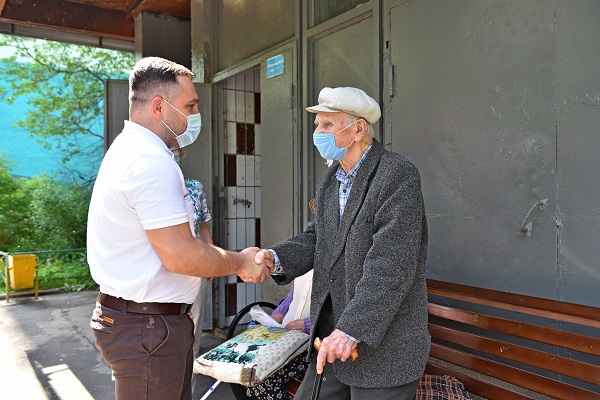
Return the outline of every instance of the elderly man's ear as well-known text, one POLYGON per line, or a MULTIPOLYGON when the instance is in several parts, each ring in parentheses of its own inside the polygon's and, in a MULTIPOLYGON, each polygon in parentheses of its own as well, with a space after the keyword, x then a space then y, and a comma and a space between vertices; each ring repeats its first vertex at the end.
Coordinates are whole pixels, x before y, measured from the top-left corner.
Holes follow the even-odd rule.
POLYGON ((355 134, 358 135, 365 134, 366 132, 366 121, 363 119, 359 119, 356 124, 356 130, 355 134))

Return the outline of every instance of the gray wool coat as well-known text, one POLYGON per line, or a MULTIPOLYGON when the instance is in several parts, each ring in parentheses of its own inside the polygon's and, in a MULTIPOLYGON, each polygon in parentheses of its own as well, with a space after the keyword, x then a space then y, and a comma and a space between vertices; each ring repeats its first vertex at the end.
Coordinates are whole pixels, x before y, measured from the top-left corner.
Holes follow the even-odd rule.
POLYGON ((335 327, 359 340, 357 361, 335 362, 334 369, 337 379, 347 385, 368 388, 398 386, 418 380, 423 373, 430 346, 430 336, 428 330, 426 279, 427 225, 418 169, 405 157, 385 149, 375 139, 371 148, 359 169, 351 190, 341 222, 339 218, 339 182, 335 176, 337 165, 330 168, 321 178, 317 187, 315 218, 307 230, 273 247, 281 262, 282 271, 276 271, 272 278, 279 284, 286 284, 314 267, 311 307, 311 344, 314 339, 315 325, 327 296, 331 296, 334 313, 335 327))

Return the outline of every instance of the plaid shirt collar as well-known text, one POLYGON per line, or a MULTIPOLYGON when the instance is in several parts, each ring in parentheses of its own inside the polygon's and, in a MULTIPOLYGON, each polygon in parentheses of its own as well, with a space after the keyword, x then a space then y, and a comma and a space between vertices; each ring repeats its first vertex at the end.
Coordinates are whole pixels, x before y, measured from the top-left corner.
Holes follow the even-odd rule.
POLYGON ((340 213, 339 217, 341 222, 343 214, 350 192, 354 179, 356 176, 359 168, 363 162, 368 152, 372 146, 370 146, 365 152, 362 156, 358 163, 357 163, 347 175, 341 165, 339 165, 335 175, 340 182, 339 191, 339 207, 340 213))
POLYGON ((347 188, 348 192, 350 188, 357 173, 359 168, 362 164, 372 146, 369 146, 359 161, 352 169, 347 175, 341 165, 339 165, 335 175, 338 180, 342 183, 346 182, 348 187, 347 188))

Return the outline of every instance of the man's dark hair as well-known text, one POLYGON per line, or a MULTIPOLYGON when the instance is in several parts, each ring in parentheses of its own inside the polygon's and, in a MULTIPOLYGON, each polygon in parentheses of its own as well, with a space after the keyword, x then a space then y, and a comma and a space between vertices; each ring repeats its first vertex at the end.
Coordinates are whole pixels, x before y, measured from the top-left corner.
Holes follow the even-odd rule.
POLYGON ((130 104, 142 104, 157 96, 166 96, 170 97, 171 91, 178 85, 177 76, 183 75, 193 78, 193 74, 188 68, 166 59, 158 57, 145 57, 138 61, 133 68, 130 74, 129 81, 129 96, 130 104))

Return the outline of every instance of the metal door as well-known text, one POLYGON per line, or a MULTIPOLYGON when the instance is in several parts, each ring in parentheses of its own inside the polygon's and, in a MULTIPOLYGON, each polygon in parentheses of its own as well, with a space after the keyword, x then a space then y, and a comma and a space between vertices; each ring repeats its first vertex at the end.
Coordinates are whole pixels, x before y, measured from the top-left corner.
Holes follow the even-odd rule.
POLYGON ((553 9, 540 2, 502 2, 482 1, 448 2, 425 0, 416 2, 387 1, 384 7, 386 31, 384 41, 387 63, 383 80, 387 113, 385 128, 391 149, 410 156, 420 169, 430 231, 428 269, 430 278, 552 298, 556 297, 557 262, 556 203, 556 125, 552 98, 554 34, 552 27, 553 9))
POLYGON ((267 247, 278 243, 290 237, 298 231, 298 219, 296 213, 299 208, 299 152, 296 85, 297 75, 295 60, 295 46, 286 48, 265 58, 260 65, 262 122, 261 127, 261 138, 262 154, 266 155, 261 160, 262 207, 261 236, 261 246, 267 247))

